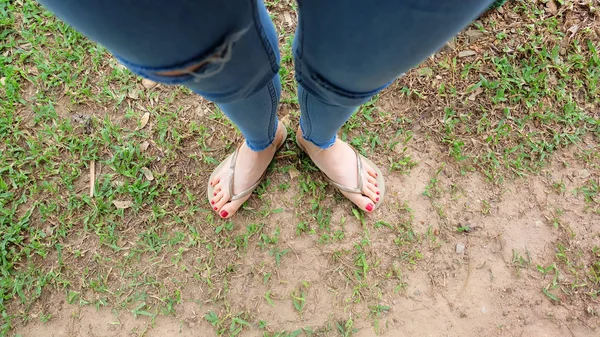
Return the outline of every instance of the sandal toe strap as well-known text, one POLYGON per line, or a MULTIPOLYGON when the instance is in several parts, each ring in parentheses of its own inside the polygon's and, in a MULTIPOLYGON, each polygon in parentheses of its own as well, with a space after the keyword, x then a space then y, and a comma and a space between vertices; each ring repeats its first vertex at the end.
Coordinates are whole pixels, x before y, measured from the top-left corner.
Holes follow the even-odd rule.
POLYGON ((357 172, 358 188, 351 187, 340 184, 330 179, 329 177, 325 176, 329 183, 330 183, 337 188, 342 191, 352 193, 363 194, 363 164, 361 159, 357 151, 353 148, 357 161, 357 172))

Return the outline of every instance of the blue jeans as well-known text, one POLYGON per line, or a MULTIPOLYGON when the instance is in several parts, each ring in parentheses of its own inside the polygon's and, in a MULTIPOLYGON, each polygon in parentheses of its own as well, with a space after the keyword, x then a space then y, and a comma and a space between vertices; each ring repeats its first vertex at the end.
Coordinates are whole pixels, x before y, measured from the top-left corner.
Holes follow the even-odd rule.
MULTIPOLYGON (((277 35, 263 2, 257 0, 39 0, 43 5, 84 34, 103 45, 134 73, 161 83, 184 85, 205 98, 216 103, 241 131, 251 149, 259 152, 273 143, 278 122, 277 111, 281 88, 278 74, 279 56, 277 35)), ((358 107, 384 88, 397 77, 426 58, 490 5, 492 0, 298 0, 299 21, 294 42, 295 68, 301 112, 300 124, 304 138, 322 148, 332 146, 339 129, 358 107)))

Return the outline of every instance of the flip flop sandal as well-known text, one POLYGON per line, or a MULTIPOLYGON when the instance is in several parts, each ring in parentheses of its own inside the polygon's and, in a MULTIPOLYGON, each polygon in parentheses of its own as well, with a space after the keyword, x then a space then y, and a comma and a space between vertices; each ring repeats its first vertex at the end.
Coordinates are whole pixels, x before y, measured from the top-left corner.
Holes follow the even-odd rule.
MULTIPOLYGON (((379 201, 374 203, 374 207, 373 211, 379 207, 383 202, 386 190, 382 172, 379 167, 367 158, 358 153, 354 148, 349 145, 352 149, 356 155, 357 159, 358 185, 356 188, 343 185, 336 182, 331 179, 321 170, 321 172, 327 181, 339 190, 346 192, 360 194, 366 196, 363 192, 363 174, 365 173, 363 167, 363 163, 366 163, 374 169, 377 174, 376 180, 379 190, 380 190, 379 201)), ((299 143, 296 136, 296 142, 299 148, 303 151, 308 154, 304 147, 299 143)))
MULTIPOLYGON (((240 199, 252 193, 258 186, 263 179, 266 174, 267 169, 266 168, 261 177, 249 188, 237 194, 234 194, 233 191, 235 168, 238 153, 240 146, 235 151, 219 164, 215 170, 212 173, 209 179, 207 190, 207 195, 209 202, 214 196, 214 186, 211 186, 210 183, 214 178, 217 173, 221 171, 226 162, 231 158, 229 169, 229 182, 228 186, 230 198, 228 202, 240 199)), ((280 149, 286 141, 287 137, 287 129, 284 128, 284 135, 282 141, 277 146, 276 151, 280 149)))

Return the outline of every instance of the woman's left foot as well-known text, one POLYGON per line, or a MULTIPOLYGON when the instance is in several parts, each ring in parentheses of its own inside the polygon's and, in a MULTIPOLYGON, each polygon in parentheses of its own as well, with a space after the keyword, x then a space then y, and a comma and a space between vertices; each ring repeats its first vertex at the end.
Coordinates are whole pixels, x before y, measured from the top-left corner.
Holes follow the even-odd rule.
MULTIPOLYGON (((358 166, 357 159, 360 158, 348 144, 338 139, 335 142, 332 146, 326 149, 322 149, 303 138, 300 127, 297 132, 297 140, 299 144, 307 153, 319 169, 331 180, 338 184, 354 188, 360 186, 358 180, 358 166)), ((381 178, 373 167, 363 160, 362 165, 363 175, 359 178, 362 179, 362 194, 339 190, 342 194, 364 211, 371 212, 381 203, 383 197, 379 186, 377 180, 381 178)))

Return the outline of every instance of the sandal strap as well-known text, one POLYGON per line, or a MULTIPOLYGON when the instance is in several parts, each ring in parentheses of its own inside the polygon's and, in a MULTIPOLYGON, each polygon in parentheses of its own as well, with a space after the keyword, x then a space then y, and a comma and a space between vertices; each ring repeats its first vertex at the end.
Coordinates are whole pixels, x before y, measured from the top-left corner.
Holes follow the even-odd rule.
POLYGON ((357 162, 357 171, 358 187, 356 188, 351 187, 340 184, 332 180, 326 175, 324 174, 325 177, 328 182, 340 190, 346 192, 352 193, 363 194, 363 164, 361 159, 357 151, 351 146, 356 156, 357 162))
POLYGON ((266 174, 266 170, 262 175, 252 186, 245 190, 235 195, 233 192, 234 183, 235 167, 240 146, 236 149, 232 155, 230 163, 229 172, 229 186, 228 186, 230 198, 231 201, 235 200, 240 199, 252 193, 258 186, 266 174))
MULTIPOLYGON (((228 186, 230 198, 231 201, 237 200, 242 198, 253 192, 260 184, 266 175, 267 172, 266 168, 261 176, 252 186, 245 190, 237 194, 233 194, 234 181, 235 167, 237 159, 239 149, 241 148, 241 144, 234 152, 231 158, 229 170, 229 186, 228 186)), ((271 145, 276 146, 276 150, 282 147, 287 137, 287 132, 285 132, 282 141, 277 145, 273 144, 271 145)))

